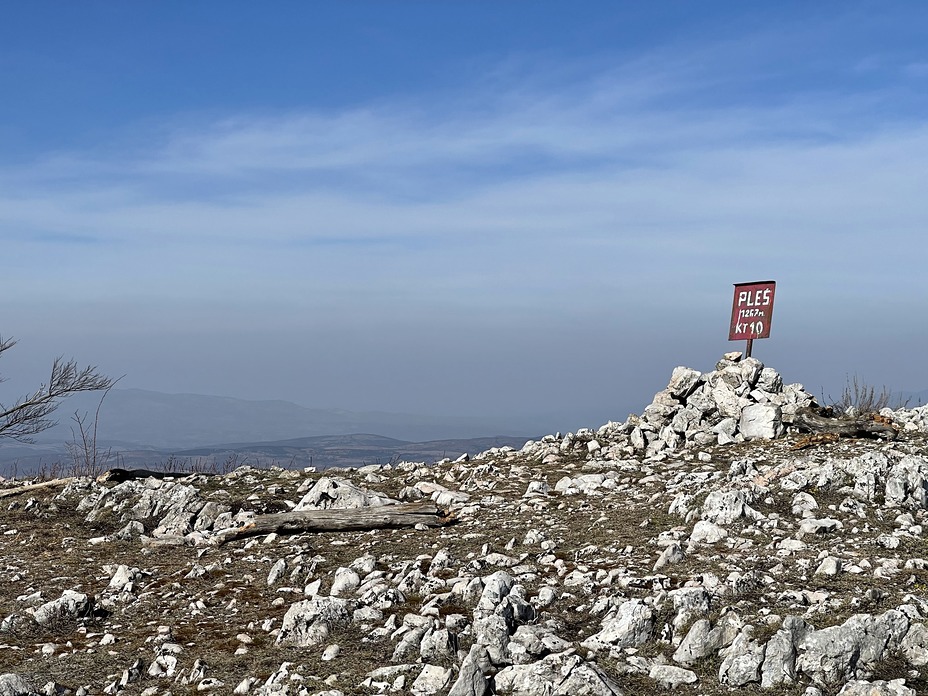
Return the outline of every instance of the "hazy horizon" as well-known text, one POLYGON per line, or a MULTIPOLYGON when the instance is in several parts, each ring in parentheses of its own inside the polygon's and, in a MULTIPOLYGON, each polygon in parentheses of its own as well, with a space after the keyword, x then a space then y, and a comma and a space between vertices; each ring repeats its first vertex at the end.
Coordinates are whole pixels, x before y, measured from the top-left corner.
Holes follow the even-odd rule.
POLYGON ((20 341, 0 359, 0 401, 7 403, 39 386, 57 354, 123 378, 118 387, 291 402, 310 408, 498 419, 545 413, 563 430, 618 420, 641 410, 679 364, 709 370, 724 352, 744 348, 726 338, 734 282, 777 280, 771 338, 755 342, 754 355, 815 394, 839 394, 849 375, 898 392, 928 389, 923 271, 928 209, 923 180, 928 144, 928 49, 921 37, 928 6, 894 2, 779 3, 775 5, 601 2, 417 3, 151 3, 71 5, 41 1, 8 6, 0 31, 0 222, 5 286, 0 334, 20 341))

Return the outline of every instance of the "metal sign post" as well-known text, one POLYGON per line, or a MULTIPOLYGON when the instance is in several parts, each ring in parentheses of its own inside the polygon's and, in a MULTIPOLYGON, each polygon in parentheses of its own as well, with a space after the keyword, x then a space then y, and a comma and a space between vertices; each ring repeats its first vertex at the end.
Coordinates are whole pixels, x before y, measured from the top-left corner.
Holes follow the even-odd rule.
POLYGON ((756 282, 734 284, 734 294, 729 335, 729 340, 746 340, 746 358, 751 356, 754 339, 769 338, 773 310, 776 285, 775 281, 758 281, 756 282))

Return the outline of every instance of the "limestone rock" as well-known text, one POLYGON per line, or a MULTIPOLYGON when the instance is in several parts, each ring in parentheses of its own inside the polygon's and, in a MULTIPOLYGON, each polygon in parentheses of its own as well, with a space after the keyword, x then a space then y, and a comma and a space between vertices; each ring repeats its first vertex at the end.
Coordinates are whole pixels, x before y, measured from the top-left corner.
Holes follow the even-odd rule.
POLYGON ((312 599, 300 601, 292 605, 285 614, 280 631, 276 640, 277 644, 295 645, 301 647, 311 647, 324 642, 328 639, 333 623, 348 622, 348 613, 345 600, 337 598, 318 596, 312 599))
POLYGON ((741 412, 739 429, 744 439, 771 439, 781 436, 784 430, 782 422, 782 413, 779 406, 757 403, 745 407, 741 412))
POLYGON ((324 476, 317 480, 306 492, 294 509, 295 511, 341 508, 355 508, 393 504, 397 502, 385 495, 362 488, 344 478, 324 476))
POLYGON ((902 642, 902 650, 907 662, 911 665, 918 667, 925 666, 928 662, 928 629, 923 623, 916 623, 911 625, 902 642))
POLYGON ((479 644, 473 644, 460 666, 458 677, 447 696, 487 696, 491 692, 490 683, 485 674, 489 673, 492 667, 489 657, 485 648, 479 644))
POLYGON ((916 696, 917 692, 913 689, 909 688, 905 686, 905 679, 897 679, 889 681, 880 680, 872 682, 863 680, 854 680, 849 682, 838 692, 838 696, 916 696))
POLYGON ((689 540, 690 545, 701 544, 714 544, 724 539, 729 535, 725 528, 706 520, 698 520, 694 525, 693 531, 690 535, 689 540))
POLYGON ((747 627, 724 652, 725 657, 719 669, 718 677, 721 683, 739 687, 752 683, 761 681, 761 670, 764 660, 764 646, 752 638, 751 632, 747 627))
POLYGON ((799 643, 812 628, 800 617, 788 616, 783 622, 782 626, 767 643, 765 647, 765 653, 761 671, 761 687, 766 688, 782 684, 790 684, 795 682, 797 677, 796 666, 797 647, 799 643))
POLYGON ((685 556, 684 552, 681 546, 678 542, 671 542, 664 550, 653 566, 653 570, 657 571, 668 565, 678 563, 684 560, 685 556))
POLYGON ((713 654, 720 648, 718 632, 713 635, 710 621, 706 619, 700 619, 694 622, 672 657, 673 661, 683 665, 691 665, 713 654))
POLYGON ((123 591, 126 587, 139 580, 142 576, 138 567, 130 568, 123 564, 117 567, 112 576, 109 583, 108 588, 119 592, 123 591))
POLYGON ((777 371, 769 367, 765 367, 760 371, 755 387, 763 391, 770 393, 778 393, 782 391, 783 387, 783 382, 781 377, 777 371))
POLYGON ((0 674, 0 696, 38 696, 38 693, 32 689, 27 681, 20 675, 13 673, 0 674))
POLYGON ((823 560, 814 573, 815 575, 832 576, 838 575, 842 570, 842 564, 841 560, 829 555, 823 560))
POLYGON ((764 516, 749 505, 748 494, 743 490, 719 490, 713 491, 707 496, 702 508, 702 519, 721 525, 726 525, 742 518, 752 519, 759 519, 764 516))
POLYGON ((412 693, 416 696, 430 696, 437 693, 445 688, 450 682, 452 675, 452 669, 430 664, 426 664, 411 686, 412 693))
POLYGON ((695 672, 684 668, 663 664, 656 664, 650 670, 649 677, 657 682, 665 688, 674 689, 678 686, 685 684, 693 684, 697 682, 698 678, 695 672))
POLYGON ((824 686, 841 683, 861 676, 899 647, 908 630, 908 619, 898 610, 891 610, 879 616, 856 614, 840 625, 808 632, 799 643, 800 654, 797 661, 797 670, 808 676, 817 684, 824 686))
POLYGON ((649 640, 654 626, 654 612, 642 600, 632 599, 622 603, 615 615, 603 622, 601 631, 591 636, 581 644, 588 649, 596 650, 611 646, 622 647, 639 645, 649 640))
POLYGON ((623 696, 620 687, 594 664, 584 662, 580 656, 570 651, 548 656, 534 663, 507 667, 499 671, 494 680, 497 693, 515 696, 536 696, 540 694, 550 694, 550 696, 623 696))
POLYGON ((65 590, 60 598, 46 603, 36 609, 33 618, 40 625, 47 625, 59 619, 72 620, 90 615, 94 605, 94 598, 83 593, 76 592, 72 590, 65 590))
POLYGON ((357 572, 350 568, 345 567, 341 567, 336 570, 331 589, 329 594, 334 597, 342 596, 352 592, 360 586, 360 578, 357 572))
POLYGON ((674 368, 667 389, 673 397, 681 400, 686 398, 697 386, 702 375, 699 371, 689 368, 683 366, 674 368))

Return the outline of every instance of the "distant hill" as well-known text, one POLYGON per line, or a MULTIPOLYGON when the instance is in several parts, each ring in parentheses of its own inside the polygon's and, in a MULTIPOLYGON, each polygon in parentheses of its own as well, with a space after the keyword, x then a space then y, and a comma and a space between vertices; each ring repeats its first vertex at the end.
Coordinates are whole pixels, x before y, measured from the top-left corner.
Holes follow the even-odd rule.
MULTIPOLYGON (((120 466, 150 467, 169 461, 207 467, 224 466, 233 461, 264 465, 300 466, 353 466, 402 459, 429 461, 505 445, 521 447, 528 436, 488 437, 487 433, 535 431, 476 418, 458 418, 377 412, 355 412, 333 409, 313 409, 285 401, 261 401, 192 394, 169 394, 137 389, 112 390, 105 398, 100 413, 97 449, 118 453, 120 466)), ((60 424, 39 436, 35 446, 0 440, 0 475, 10 475, 14 469, 20 476, 70 461, 65 444, 72 439, 73 413, 87 413, 91 424, 100 394, 79 394, 64 402, 56 414, 60 424)))
POLYGON ((121 453, 120 466, 143 467, 162 465, 187 469, 220 471, 244 464, 261 467, 280 466, 287 468, 301 468, 313 466, 320 470, 331 467, 354 467, 403 461, 419 461, 429 463, 446 458, 456 459, 463 454, 476 454, 494 447, 510 446, 519 450, 530 437, 499 436, 465 439, 448 439, 419 442, 411 442, 370 434, 351 434, 298 438, 280 441, 226 444, 167 453, 146 451, 121 453))
MULTIPOLYGON (((170 394, 138 389, 118 389, 110 392, 101 409, 98 438, 121 449, 132 448, 187 449, 231 442, 260 442, 329 435, 345 435, 355 433, 372 433, 413 442, 447 438, 474 438, 497 432, 534 431, 535 427, 478 418, 461 418, 382 412, 356 412, 333 409, 316 409, 281 400, 252 400, 193 394, 170 394)), ((99 401, 99 395, 81 393, 64 402, 57 413, 59 425, 40 436, 39 443, 62 443, 71 439, 71 415, 76 411, 93 413, 99 401)))
MULTIPOLYGON (((262 468, 277 466, 294 469, 314 467, 318 470, 334 467, 353 467, 409 461, 430 463, 446 458, 456 459, 463 454, 473 455, 491 448, 509 446, 519 450, 530 437, 504 436, 412 442, 370 434, 349 434, 309 437, 265 442, 233 443, 179 450, 152 448, 113 448, 106 467, 139 468, 162 470, 225 472, 244 464, 262 468)), ((34 447, 5 445, 0 448, 0 475, 24 477, 43 471, 54 476, 66 474, 71 462, 63 446, 34 447)))

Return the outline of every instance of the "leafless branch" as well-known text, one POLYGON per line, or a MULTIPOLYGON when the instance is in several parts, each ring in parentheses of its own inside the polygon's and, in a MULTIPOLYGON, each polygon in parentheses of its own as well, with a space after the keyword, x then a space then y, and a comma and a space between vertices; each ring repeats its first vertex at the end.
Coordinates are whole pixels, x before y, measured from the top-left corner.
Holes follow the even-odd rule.
MULTIPOLYGON (((79 368, 75 360, 66 360, 61 356, 54 360, 48 382, 40 386, 32 395, 20 397, 11 408, 0 404, 0 438, 9 438, 22 442, 34 442, 32 436, 54 426, 57 422, 49 417, 58 407, 61 399, 77 392, 108 390, 115 384, 115 380, 100 374, 95 366, 79 368)), ((17 343, 14 339, 0 339, 0 355, 17 343)))

